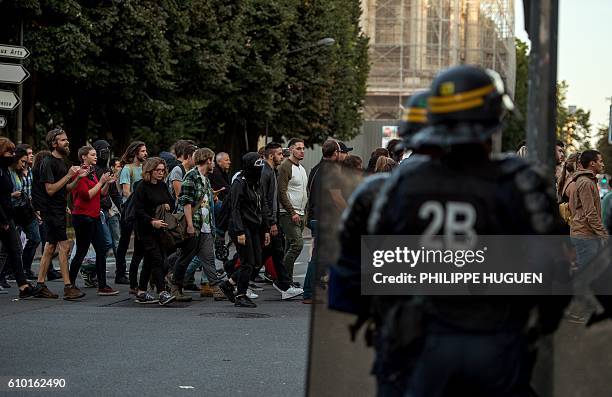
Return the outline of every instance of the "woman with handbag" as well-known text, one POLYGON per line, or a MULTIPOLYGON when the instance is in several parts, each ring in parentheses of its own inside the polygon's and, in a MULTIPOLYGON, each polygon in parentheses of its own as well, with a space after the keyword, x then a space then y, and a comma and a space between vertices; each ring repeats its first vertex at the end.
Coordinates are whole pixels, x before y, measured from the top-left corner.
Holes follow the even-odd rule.
POLYGON ((25 187, 24 174, 27 170, 28 153, 25 148, 16 147, 14 161, 9 170, 13 186, 13 191, 11 198, 15 213, 14 219, 19 234, 23 231, 26 236, 27 241, 23 249, 22 257, 23 267, 27 279, 35 279, 38 277, 31 271, 31 267, 35 254, 36 250, 40 243, 39 220, 36 216, 32 204, 31 197, 27 192, 25 187))
POLYGON ((19 298, 27 298, 34 295, 39 291, 28 282, 23 271, 22 256, 22 248, 21 241, 14 222, 14 208, 12 203, 13 183, 10 174, 9 168, 14 162, 15 145, 12 141, 5 137, 0 137, 0 273, 4 267, 6 260, 10 261, 14 271, 16 280, 19 287, 19 298))
POLYGON ((165 181, 167 173, 166 163, 160 158, 154 157, 146 160, 143 165, 142 172, 142 182, 136 187, 132 197, 135 219, 135 226, 136 238, 140 241, 144 254, 144 259, 136 297, 136 302, 141 304, 158 303, 162 305, 168 304, 176 298, 165 290, 165 285, 163 267, 166 255, 160 238, 162 229, 169 227, 166 222, 156 217, 156 213, 161 205, 168 212, 174 210, 174 199, 170 194, 165 181), (148 283, 152 275, 160 298, 156 298, 147 291, 148 283))

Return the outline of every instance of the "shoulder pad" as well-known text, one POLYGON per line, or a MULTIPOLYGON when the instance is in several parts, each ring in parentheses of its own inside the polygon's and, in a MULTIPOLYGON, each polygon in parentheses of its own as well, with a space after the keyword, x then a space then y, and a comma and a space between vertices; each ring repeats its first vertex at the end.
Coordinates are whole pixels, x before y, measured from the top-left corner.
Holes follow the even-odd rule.
POLYGON ((421 166, 430 162, 432 158, 428 155, 414 154, 401 163, 400 166, 393 170, 393 171, 382 186, 374 201, 371 213, 368 220, 368 234, 376 234, 383 210, 386 206, 388 202, 390 193, 395 187, 399 185, 401 178, 410 174, 420 169, 421 166))

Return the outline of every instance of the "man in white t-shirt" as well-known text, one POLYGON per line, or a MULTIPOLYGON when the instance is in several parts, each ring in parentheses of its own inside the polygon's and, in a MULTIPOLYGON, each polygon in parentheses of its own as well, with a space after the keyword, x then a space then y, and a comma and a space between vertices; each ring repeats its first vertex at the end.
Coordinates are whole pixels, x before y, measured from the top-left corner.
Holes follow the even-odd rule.
POLYGON ((280 203, 279 214, 279 224, 285 236, 285 253, 284 262, 290 278, 293 279, 293 273, 295 261, 299 256, 303 248, 303 240, 302 235, 305 224, 305 212, 308 199, 307 189, 308 177, 305 169, 300 163, 304 158, 305 147, 303 139, 295 138, 289 141, 290 157, 284 160, 278 168, 278 198, 280 203))

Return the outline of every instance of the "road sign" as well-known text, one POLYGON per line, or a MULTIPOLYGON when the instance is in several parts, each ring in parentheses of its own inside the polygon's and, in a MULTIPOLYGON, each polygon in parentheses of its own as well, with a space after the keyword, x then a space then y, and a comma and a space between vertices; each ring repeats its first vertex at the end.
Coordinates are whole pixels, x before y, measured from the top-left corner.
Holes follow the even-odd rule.
POLYGON ((12 64, 0 63, 0 83, 7 83, 20 84, 26 80, 29 76, 28 72, 22 65, 18 64, 12 64))
POLYGON ((7 110, 13 110, 19 105, 20 101, 14 92, 4 90, 0 90, 0 109, 7 110))
POLYGON ((5 128, 7 124, 7 120, 4 116, 0 116, 0 129, 5 128))
POLYGON ((30 54, 28 50, 24 47, 0 44, 0 57, 7 58, 22 59, 26 59, 30 54))

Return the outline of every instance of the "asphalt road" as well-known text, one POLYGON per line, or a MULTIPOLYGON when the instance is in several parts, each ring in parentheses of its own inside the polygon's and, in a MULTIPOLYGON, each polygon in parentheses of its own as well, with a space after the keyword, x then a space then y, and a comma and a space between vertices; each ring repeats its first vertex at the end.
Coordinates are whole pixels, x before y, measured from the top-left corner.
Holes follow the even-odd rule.
MULTIPOLYGON (((304 394, 308 344, 310 307, 301 303, 301 297, 291 301, 281 301, 279 293, 268 285, 256 301, 258 307, 254 309, 238 309, 228 302, 214 302, 212 298, 201 298, 195 293, 191 303, 173 303, 166 307, 136 304, 125 286, 118 286, 121 295, 113 297, 98 297, 93 289, 85 289, 87 296, 77 303, 61 300, 62 281, 48 282, 49 288, 61 295, 59 300, 17 299, 17 288, 13 285, 8 295, 0 295, 0 314, 2 334, 0 338, 0 396, 40 395, 41 389, 8 389, 8 381, 15 378, 36 379, 65 378, 65 388, 45 388, 54 395, 89 396, 132 395, 153 396, 194 396, 231 395, 299 396, 304 394)), ((296 281, 303 282, 310 246, 309 238, 295 269, 296 281)), ((107 274, 115 274, 112 260, 107 274)))

